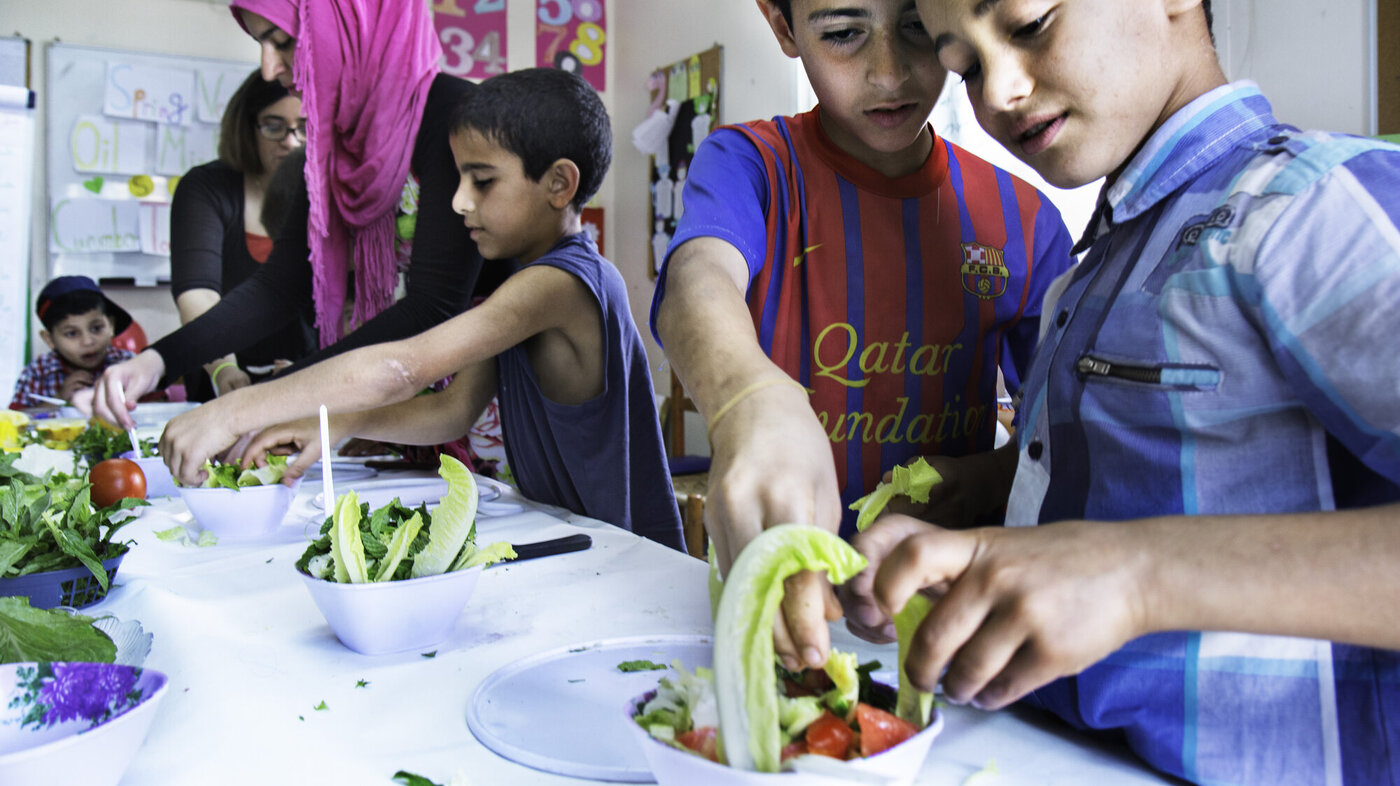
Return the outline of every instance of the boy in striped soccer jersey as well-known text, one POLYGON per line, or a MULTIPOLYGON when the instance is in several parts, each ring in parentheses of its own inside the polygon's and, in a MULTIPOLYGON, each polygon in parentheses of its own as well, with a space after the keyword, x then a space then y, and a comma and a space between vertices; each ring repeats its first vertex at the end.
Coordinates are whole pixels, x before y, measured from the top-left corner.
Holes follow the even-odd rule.
POLYGON ((937 587, 939 599, 912 641, 905 671, 923 686, 940 681, 949 700, 994 708, 1018 699, 1126 743, 1155 768, 1200 784, 1394 784, 1400 781, 1400 371, 1394 349, 1400 318, 1400 149, 1378 141, 1285 126, 1252 82, 1227 83, 1209 38, 1209 3, 1196 0, 918 0, 942 64, 964 77, 980 124, 1055 185, 1072 186, 1107 177, 1082 260, 1046 300, 1046 332, 1023 386, 1018 463, 1003 527, 952 531, 891 515, 855 541, 872 561, 873 594, 888 611, 922 587, 937 587))
MULTIPOLYGON (((1015 453, 993 453, 998 368, 1015 390, 1033 351, 1042 296, 1049 282, 1070 266, 1070 240, 1057 211, 1036 189, 939 138, 926 121, 946 79, 912 0, 757 0, 784 53, 801 59, 820 104, 809 113, 721 128, 700 144, 688 173, 680 222, 654 296, 652 322, 673 366, 709 425, 713 456, 705 523, 722 572, 761 528, 787 522, 812 523, 849 536, 855 529, 850 503, 871 490, 892 467, 918 456, 931 456, 946 478, 941 521, 963 524, 996 510, 995 494, 973 480, 1015 453)), ((838 615, 835 598, 815 573, 791 581, 775 643, 789 667, 824 663, 828 642, 825 618, 838 615)))

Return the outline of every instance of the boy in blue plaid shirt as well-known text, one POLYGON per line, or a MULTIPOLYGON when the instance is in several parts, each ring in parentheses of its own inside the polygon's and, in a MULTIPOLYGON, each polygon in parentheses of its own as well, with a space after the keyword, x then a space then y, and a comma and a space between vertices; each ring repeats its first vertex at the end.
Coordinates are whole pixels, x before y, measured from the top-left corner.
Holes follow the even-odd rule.
POLYGON ((16 384, 10 409, 22 409, 45 404, 36 395, 71 401, 77 391, 91 387, 107 366, 129 359, 134 355, 130 351, 112 347, 112 339, 133 322, 128 313, 105 296, 95 282, 84 276, 60 276, 49 282, 37 297, 36 314, 44 326, 39 335, 52 351, 37 358, 24 369, 16 384))
POLYGON ((996 708, 1022 698, 1080 727, 1113 733, 1160 770, 1203 784, 1372 784, 1400 782, 1400 424, 1400 308, 1400 149, 1371 140, 1295 129, 1279 122, 1255 84, 1225 82, 1210 40, 1208 3, 1195 0, 919 0, 920 11, 943 66, 963 76, 981 125, 1054 184, 1071 187, 1107 177, 1098 210, 1080 244, 1083 260, 1053 286, 1042 314, 1043 338, 1024 384, 1007 524, 1025 526, 955 532, 893 515, 857 540, 872 561, 846 613, 867 626, 926 587, 938 598, 911 645, 906 668, 917 683, 930 687, 941 677, 948 699, 996 708))

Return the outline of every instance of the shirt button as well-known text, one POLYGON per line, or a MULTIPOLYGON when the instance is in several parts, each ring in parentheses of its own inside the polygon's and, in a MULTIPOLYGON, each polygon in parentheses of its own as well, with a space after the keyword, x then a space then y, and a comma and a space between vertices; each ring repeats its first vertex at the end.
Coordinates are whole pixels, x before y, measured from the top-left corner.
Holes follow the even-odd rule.
POLYGON ((1283 136, 1275 136, 1268 139, 1268 144, 1273 145, 1279 145, 1283 144, 1288 141, 1287 137, 1283 136))
POLYGON ((1032 461, 1038 461, 1043 453, 1043 443, 1039 441, 1032 441, 1027 448, 1028 455, 1032 461))
POLYGON ((1067 309, 1059 312, 1056 318, 1056 323, 1057 327, 1062 327, 1066 324, 1068 317, 1068 312, 1067 309))

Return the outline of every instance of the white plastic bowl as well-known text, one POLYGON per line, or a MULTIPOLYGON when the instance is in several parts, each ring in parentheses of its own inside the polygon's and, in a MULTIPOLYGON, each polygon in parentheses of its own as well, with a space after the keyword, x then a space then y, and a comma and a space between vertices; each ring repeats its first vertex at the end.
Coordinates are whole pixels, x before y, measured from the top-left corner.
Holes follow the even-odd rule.
POLYGON ((86 786, 113 786, 117 784, 144 740, 167 685, 167 677, 160 672, 123 665, 72 663, 35 664, 31 662, 0 665, 0 784, 82 784, 86 786), (55 699, 56 694, 82 698, 55 699), (78 691, 63 686, 83 686, 78 691))
POLYGON ((261 539, 277 531, 285 517, 300 484, 299 478, 292 487, 280 484, 244 487, 237 490, 222 488, 193 488, 179 487, 178 492, 198 525, 203 529, 213 532, 222 542, 261 539))
POLYGON ((172 497, 178 494, 178 487, 175 483, 168 468, 161 457, 157 456, 147 457, 136 457, 134 450, 122 454, 122 458, 127 458, 135 462, 141 469, 145 478, 147 498, 156 497, 172 497))
MULTIPOLYGON (((655 739, 632 719, 647 695, 633 697, 625 706, 627 725, 643 751, 656 781, 660 786, 706 786, 717 783, 761 786, 850 786, 852 778, 826 777, 811 771, 797 772, 766 773, 738 770, 716 763, 697 755, 671 747, 655 739)), ((829 765, 843 766, 876 776, 874 782, 900 786, 913 783, 920 771, 932 742, 942 729, 944 716, 936 712, 933 722, 913 737, 875 756, 843 762, 830 758, 829 765)))
POLYGON ((450 633, 472 593, 483 568, 479 566, 435 576, 397 581, 347 584, 323 580, 301 573, 302 577, 315 602, 338 639, 351 650, 370 655, 408 651, 432 646, 444 640, 450 633))

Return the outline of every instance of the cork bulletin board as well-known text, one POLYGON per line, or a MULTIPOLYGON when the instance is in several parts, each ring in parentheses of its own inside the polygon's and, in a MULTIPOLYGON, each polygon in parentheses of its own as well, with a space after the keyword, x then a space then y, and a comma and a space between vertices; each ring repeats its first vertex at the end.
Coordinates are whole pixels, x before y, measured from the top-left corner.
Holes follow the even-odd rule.
POLYGON ((674 121, 664 153, 651 156, 649 183, 649 270, 652 277, 656 277, 683 210, 682 193, 691 158, 702 138, 719 125, 722 48, 717 46, 658 69, 649 77, 650 111, 667 109, 669 101, 676 100, 674 121))

